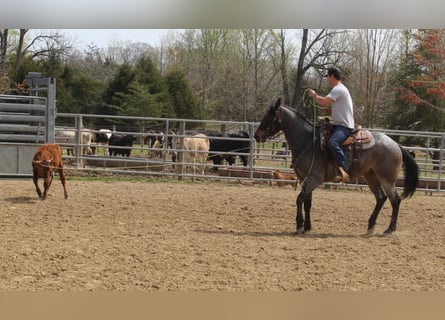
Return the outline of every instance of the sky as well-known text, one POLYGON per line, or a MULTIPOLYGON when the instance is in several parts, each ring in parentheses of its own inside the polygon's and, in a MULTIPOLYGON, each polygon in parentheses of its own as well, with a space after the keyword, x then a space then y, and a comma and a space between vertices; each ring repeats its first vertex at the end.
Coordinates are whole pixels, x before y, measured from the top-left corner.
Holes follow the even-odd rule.
POLYGON ((154 47, 160 46, 162 39, 166 37, 170 33, 180 33, 182 29, 56 29, 61 33, 65 34, 68 38, 72 40, 75 46, 79 49, 85 49, 88 45, 93 43, 100 48, 106 48, 115 41, 122 42, 141 42, 146 43, 154 47))

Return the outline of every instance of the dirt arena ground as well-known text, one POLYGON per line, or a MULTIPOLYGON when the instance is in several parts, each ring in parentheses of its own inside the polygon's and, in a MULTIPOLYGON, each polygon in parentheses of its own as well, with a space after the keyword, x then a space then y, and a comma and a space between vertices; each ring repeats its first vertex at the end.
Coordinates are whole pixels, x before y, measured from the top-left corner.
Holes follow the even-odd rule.
POLYGON ((444 195, 417 192, 413 198, 402 202, 397 233, 391 236, 380 236, 389 224, 390 205, 386 204, 378 220, 376 236, 365 237, 367 222, 374 205, 374 198, 369 191, 335 190, 318 189, 314 194, 312 219, 314 231, 303 236, 294 236, 295 206, 296 191, 289 187, 281 188, 263 185, 244 185, 224 182, 166 182, 94 181, 68 180, 69 199, 64 200, 59 178, 55 178, 47 201, 38 200, 31 180, 1 180, 0 237, 0 291, 127 291, 208 290, 218 291, 279 290, 339 290, 343 291, 368 290, 438 291, 445 289, 445 252, 444 195))

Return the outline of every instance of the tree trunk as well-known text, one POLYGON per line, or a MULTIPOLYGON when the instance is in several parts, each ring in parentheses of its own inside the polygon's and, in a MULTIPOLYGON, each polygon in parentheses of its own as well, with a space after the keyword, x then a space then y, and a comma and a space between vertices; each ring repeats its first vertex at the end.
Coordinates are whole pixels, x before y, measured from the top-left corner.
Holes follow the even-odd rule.
POLYGON ((0 77, 7 74, 7 55, 8 35, 9 29, 0 29, 0 77))
POLYGON ((295 86, 293 98, 291 106, 298 110, 302 103, 302 97, 301 93, 303 80, 304 70, 303 72, 304 65, 305 55, 307 47, 308 37, 308 29, 303 29, 303 35, 301 45, 300 53, 298 62, 297 69, 294 74, 295 76, 295 86))
POLYGON ((290 105, 289 83, 288 81, 287 72, 287 61, 285 45, 285 38, 284 31, 282 28, 280 31, 280 40, 281 58, 280 69, 282 81, 283 91, 284 102, 286 105, 290 105))
POLYGON ((14 65, 14 71, 16 75, 23 61, 24 54, 23 49, 25 36, 29 29, 20 29, 18 47, 17 45, 16 58, 14 65))

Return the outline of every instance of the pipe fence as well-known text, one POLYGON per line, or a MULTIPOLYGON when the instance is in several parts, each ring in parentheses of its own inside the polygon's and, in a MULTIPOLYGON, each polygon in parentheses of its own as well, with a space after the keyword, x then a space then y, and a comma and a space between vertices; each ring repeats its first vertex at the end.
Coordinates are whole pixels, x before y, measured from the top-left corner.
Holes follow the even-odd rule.
MULTIPOLYGON (((254 182, 271 184, 276 182, 271 173, 274 169, 286 173, 291 173, 292 158, 283 135, 278 136, 264 143, 256 143, 253 136, 258 123, 208 120, 198 120, 140 117, 129 117, 57 113, 55 133, 61 130, 70 130, 75 132, 76 140, 70 143, 59 143, 64 151, 63 159, 68 170, 90 174, 106 174, 160 176, 181 179, 241 180, 250 180, 254 182), (206 163, 186 162, 180 154, 185 151, 183 144, 174 147, 170 142, 175 135, 181 141, 187 137, 192 138, 197 132, 210 133, 236 133, 242 130, 248 134, 249 138, 209 136, 212 140, 224 140, 236 145, 235 141, 249 143, 249 150, 240 150, 211 152, 206 163), (87 129, 93 134, 98 134, 100 129, 108 129, 113 133, 133 135, 133 146, 120 146, 121 150, 131 150, 130 157, 118 156, 110 156, 103 145, 93 142, 89 145, 81 141, 80 134, 87 129), (213 164, 212 157, 230 155, 236 158, 236 163, 230 167, 227 162, 220 164, 213 164), (149 137, 156 137, 163 141, 160 147, 149 144, 149 137), (81 152, 89 147, 96 149, 95 155, 81 152), (246 167, 240 161, 240 156, 248 156, 246 167), (67 155, 67 149, 75 149, 74 155, 67 155), (191 171, 192 166, 197 170, 191 171), (94 125, 100 121, 101 125, 94 125)), ((445 190, 444 164, 445 131, 441 133, 375 129, 369 131, 379 131, 388 135, 411 152, 419 166, 419 190, 441 192, 445 190)), ((352 187, 366 187, 364 180, 360 179, 346 185, 352 187)), ((401 169, 399 179, 403 180, 401 169)), ((328 185, 339 185, 334 183, 324 183, 328 185)))

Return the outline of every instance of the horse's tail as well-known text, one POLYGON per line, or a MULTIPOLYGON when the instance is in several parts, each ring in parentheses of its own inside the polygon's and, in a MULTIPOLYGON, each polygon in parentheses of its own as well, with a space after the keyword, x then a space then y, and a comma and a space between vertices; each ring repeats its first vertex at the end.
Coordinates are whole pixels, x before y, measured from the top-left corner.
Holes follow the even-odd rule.
POLYGON ((402 200, 413 195, 417 187, 419 178, 418 177, 419 173, 419 169, 417 164, 413 157, 409 153, 407 150, 400 146, 401 151, 402 151, 404 166, 405 179, 404 186, 404 190, 401 196, 402 200))

